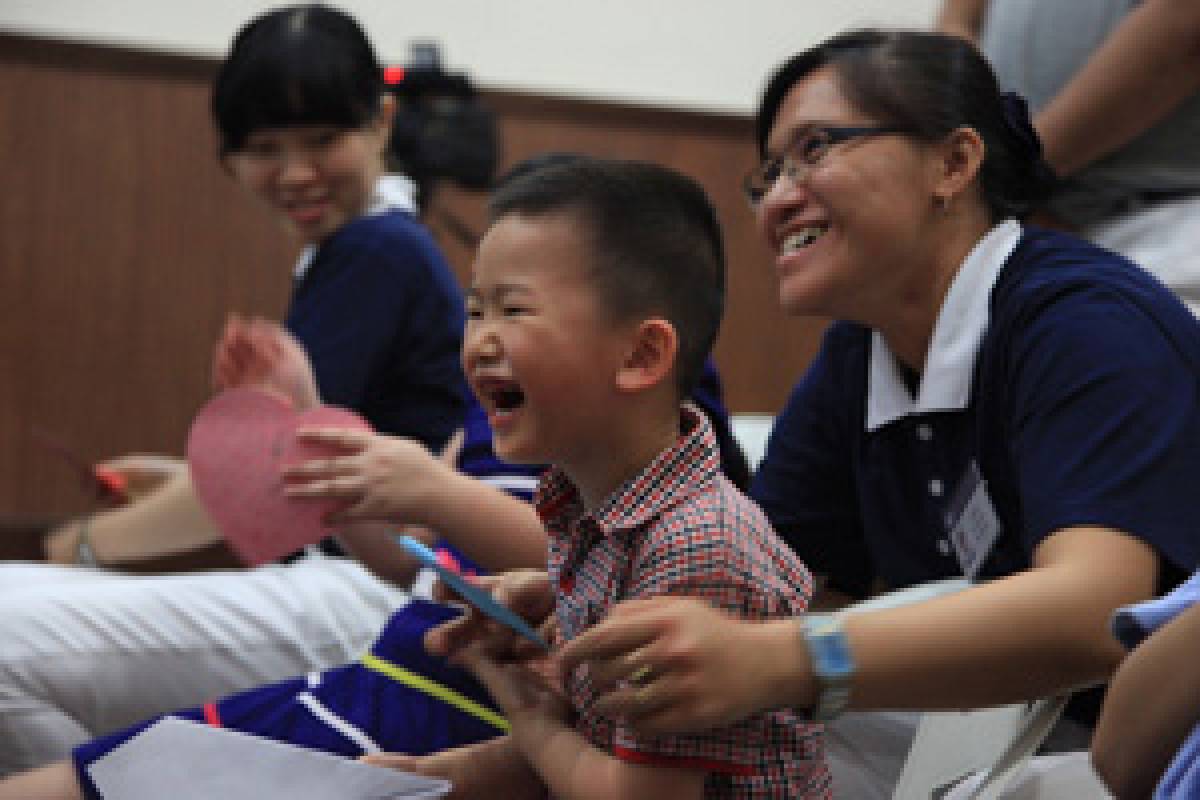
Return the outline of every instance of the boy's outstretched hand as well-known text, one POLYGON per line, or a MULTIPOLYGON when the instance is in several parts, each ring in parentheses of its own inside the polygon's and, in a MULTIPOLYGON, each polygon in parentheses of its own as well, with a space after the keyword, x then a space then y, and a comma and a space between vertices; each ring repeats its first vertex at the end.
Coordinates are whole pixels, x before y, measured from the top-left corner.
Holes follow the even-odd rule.
POLYGON ((340 451, 342 455, 312 460, 284 469, 285 493, 290 497, 346 500, 345 507, 329 515, 324 521, 331 525, 367 520, 401 521, 407 524, 423 525, 431 494, 457 475, 451 467, 433 455, 418 441, 351 429, 314 428, 298 430, 300 441, 328 445, 340 451))
POLYGON ((232 313, 228 318, 214 350, 212 373, 213 387, 218 390, 242 387, 256 387, 277 393, 287 398, 298 411, 320 406, 320 396, 309 359, 300 342, 278 323, 260 318, 246 319, 232 313))
MULTIPOLYGON (((493 698, 509 718, 525 714, 560 721, 566 719, 570 709, 558 686, 558 668, 555 657, 505 626, 470 607, 463 615, 428 632, 424 641, 428 652, 443 656, 472 670, 487 687, 493 698)), ((542 639, 553 643, 557 638, 554 615, 554 594, 545 571, 517 570, 511 572, 479 579, 479 584, 490 591, 495 599, 541 630, 542 639)))
POLYGON ((363 756, 360 760, 372 765, 450 781, 453 789, 446 796, 447 800, 491 800, 499 795, 509 800, 543 800, 547 795, 540 780, 506 736, 500 738, 422 756, 388 753, 382 753, 363 756))
POLYGON ((373 766, 387 768, 431 778, 441 778, 451 782, 453 790, 446 796, 447 800, 465 800, 492 796, 487 792, 494 792, 496 786, 488 779, 480 780, 473 766, 470 748, 456 748, 422 756, 417 756, 395 753, 382 753, 365 755, 359 760, 373 766))
MULTIPOLYGON (((545 656, 545 652, 523 637, 511 635, 511 631, 468 605, 465 614, 428 631, 424 642, 426 650, 432 654, 445 657, 454 662, 462 661, 464 649, 479 640, 489 640, 488 648, 508 661, 518 661, 545 656)), ((525 569, 510 571, 497 575, 472 578, 477 585, 489 591, 496 600, 540 630, 543 640, 551 643, 557 640, 553 611, 555 604, 554 592, 546 571, 525 569)), ((439 582, 435 588, 435 599, 444 602, 454 602, 457 597, 450 588, 439 582)))
MULTIPOLYGON (((558 684, 558 668, 554 656, 543 653, 538 657, 515 661, 506 660, 504 645, 500 651, 491 650, 490 643, 495 640, 479 640, 462 649, 461 660, 487 688, 490 695, 514 726, 520 723, 527 724, 549 723, 551 728, 567 723, 572 707, 558 684)), ((508 638, 516 638, 509 632, 508 638)))

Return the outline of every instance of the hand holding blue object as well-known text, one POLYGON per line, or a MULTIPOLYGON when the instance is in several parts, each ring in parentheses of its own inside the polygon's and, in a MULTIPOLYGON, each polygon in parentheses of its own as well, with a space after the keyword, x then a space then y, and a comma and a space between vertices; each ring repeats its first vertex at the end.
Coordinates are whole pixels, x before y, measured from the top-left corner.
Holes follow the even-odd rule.
POLYGON ((511 610, 495 600, 489 592, 470 583, 463 575, 440 562, 433 550, 410 536, 402 536, 397 538, 398 543, 423 564, 435 570, 441 579, 463 598, 484 614, 500 622, 545 650, 550 650, 549 646, 527 622, 511 610))

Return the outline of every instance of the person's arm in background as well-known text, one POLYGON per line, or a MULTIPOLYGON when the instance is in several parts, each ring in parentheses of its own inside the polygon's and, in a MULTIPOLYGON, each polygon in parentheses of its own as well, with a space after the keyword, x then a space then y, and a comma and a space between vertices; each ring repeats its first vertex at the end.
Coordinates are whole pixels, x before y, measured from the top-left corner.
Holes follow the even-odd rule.
POLYGON ((1144 640, 1123 662, 1111 681, 1091 745, 1091 753, 1097 771, 1118 798, 1149 797, 1174 755, 1190 732, 1200 723, 1200 670, 1195 669, 1196 654, 1200 647, 1200 605, 1194 605, 1144 640))
MULTIPOLYGON (((1059 175, 1067 176, 1119 149, 1163 119, 1200 90, 1200 3, 1175 0, 1146 0, 1137 4, 1060 92, 1037 114, 1034 123, 1043 141, 1046 159, 1059 175)), ((946 0, 937 22, 937 29, 976 40, 988 0, 946 0)))
POLYGON ((1168 115, 1200 88, 1200 3, 1175 0, 1146 0, 1136 6, 1058 95, 1038 114, 1034 124, 1043 138, 1047 160, 1060 175, 1068 175, 1125 145, 1168 115))
MULTIPOLYGON (((88 543, 100 564, 117 568, 134 562, 184 552, 219 542, 222 536, 197 499, 186 465, 180 462, 178 471, 166 477, 159 486, 120 508, 98 513, 59 527, 48 534, 45 541, 46 559, 53 563, 76 564, 85 525, 88 543)), ((214 349, 212 377, 215 388, 252 384, 264 386, 286 396, 300 408, 315 406, 319 401, 311 374, 301 349, 299 361, 286 348, 299 346, 290 338, 271 339, 269 325, 230 315, 214 349), (263 348, 272 354, 271 362, 263 354, 263 348)))
POLYGON ((221 535, 197 498, 187 470, 183 469, 167 478, 159 487, 123 507, 94 514, 89 517, 68 523, 50 532, 45 541, 46 559, 52 563, 76 564, 82 530, 81 526, 86 525, 88 542, 100 564, 115 568, 141 561, 174 555, 210 545, 220 541, 221 535))
POLYGON ((977 42, 989 0, 945 0, 940 10, 935 23, 935 29, 941 32, 962 37, 972 42, 977 42))

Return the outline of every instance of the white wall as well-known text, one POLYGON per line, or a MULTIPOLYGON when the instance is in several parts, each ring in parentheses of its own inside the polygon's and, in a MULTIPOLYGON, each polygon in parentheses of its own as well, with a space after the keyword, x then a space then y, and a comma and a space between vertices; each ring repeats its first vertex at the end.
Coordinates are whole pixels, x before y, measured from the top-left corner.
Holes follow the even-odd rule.
MULTIPOLYGON (((411 38, 439 40, 447 68, 466 71, 483 87, 598 98, 649 105, 741 113, 751 111, 768 71, 789 54, 836 31, 860 24, 921 27, 929 26, 941 0, 423 0, 347 0, 339 4, 360 18, 386 62, 404 64, 411 38)), ((237 27, 256 12, 279 4, 246 0, 0 0, 0 30, 190 54, 221 55, 237 27)))

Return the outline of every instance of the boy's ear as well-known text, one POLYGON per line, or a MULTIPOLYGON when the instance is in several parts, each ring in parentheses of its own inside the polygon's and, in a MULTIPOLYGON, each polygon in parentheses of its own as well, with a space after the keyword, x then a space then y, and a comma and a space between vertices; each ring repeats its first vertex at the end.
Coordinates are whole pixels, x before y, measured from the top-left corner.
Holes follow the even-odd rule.
POLYGON ((674 370, 678 348, 678 335, 673 325, 663 318, 650 318, 639 323, 632 338, 632 343, 616 375, 618 390, 633 392, 651 388, 671 376, 674 370))

